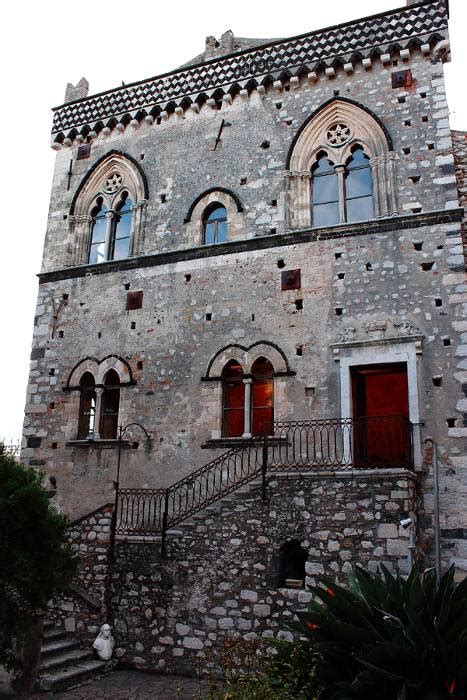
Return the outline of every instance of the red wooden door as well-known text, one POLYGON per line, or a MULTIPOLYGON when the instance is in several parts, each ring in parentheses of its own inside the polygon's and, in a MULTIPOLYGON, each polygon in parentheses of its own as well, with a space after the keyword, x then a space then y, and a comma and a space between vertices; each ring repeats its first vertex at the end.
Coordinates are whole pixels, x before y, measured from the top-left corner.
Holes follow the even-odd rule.
POLYGON ((356 420, 353 434, 354 460, 363 465, 374 466, 401 466, 408 463, 410 456, 410 444, 407 369, 406 363, 359 366, 351 368, 353 403, 353 415, 356 420))

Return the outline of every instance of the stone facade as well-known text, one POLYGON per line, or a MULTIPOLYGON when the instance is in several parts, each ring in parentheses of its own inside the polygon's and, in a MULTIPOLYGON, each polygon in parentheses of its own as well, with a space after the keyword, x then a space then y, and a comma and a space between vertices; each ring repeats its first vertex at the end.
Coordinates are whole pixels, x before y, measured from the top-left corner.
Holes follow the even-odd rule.
MULTIPOLYGON (((142 489, 167 487, 232 446, 225 429, 225 384, 221 375, 230 359, 243 366, 246 397, 255 360, 265 358, 273 368, 274 420, 355 419, 357 390, 352 383, 356 368, 404 366, 408 384, 407 415, 412 424, 415 479, 396 488, 394 476, 350 477, 352 486, 338 475, 326 480, 327 500, 308 490, 311 508, 300 507, 304 482, 288 481, 278 523, 264 505, 258 523, 247 501, 221 521, 217 515, 170 541, 168 559, 161 563, 159 548, 147 543, 118 543, 112 581, 113 610, 128 657, 151 668, 182 668, 187 658, 228 632, 262 634, 282 626, 282 617, 307 593, 277 593, 268 588, 268 563, 285 532, 289 511, 307 544, 310 573, 322 570, 341 576, 343 563, 390 561, 397 567, 406 555, 405 541, 397 530, 397 517, 409 511, 418 522, 417 547, 428 563, 434 563, 438 509, 443 567, 455 563, 460 578, 467 569, 466 533, 467 341, 465 262, 462 237, 465 196, 465 134, 450 131, 442 65, 449 57, 446 4, 441 0, 430 0, 370 18, 284 41, 237 40, 228 32, 218 44, 209 37, 204 56, 173 73, 89 98, 85 79, 67 89, 66 104, 54 111, 53 146, 57 152, 34 329, 21 459, 57 478, 56 504, 73 518, 86 518, 73 534, 84 557, 82 584, 98 601, 110 594, 103 532, 97 533, 87 514, 114 500, 113 484, 142 489), (348 221, 347 167, 356 149, 362 149, 370 167, 373 219, 357 222, 348 221), (331 161, 338 184, 338 222, 315 227, 315 165, 324 152, 331 161), (203 573, 224 549, 230 572, 221 582, 208 580, 213 592, 202 618, 190 613, 185 600, 203 590, 203 573), (216 243, 205 242, 206 215, 215 203, 225 208, 228 233, 216 243), (107 408, 105 381, 110 375, 119 385, 118 411, 107 408), (378 523, 379 504, 388 498, 388 489, 399 493, 389 520, 378 523), (356 523, 349 504, 365 501, 369 526, 356 523), (116 234, 127 201, 131 224, 121 241, 116 234), (95 384, 94 406, 83 404, 85 376, 95 384), (91 411, 115 421, 111 429, 89 423, 91 411), (328 503, 353 493, 334 514, 328 503), (274 625, 253 610, 273 609, 274 625), (117 440, 116 425, 129 426, 122 444, 117 440), (153 437, 148 450, 136 422, 153 437), (313 531, 329 533, 317 547, 313 531), (243 605, 242 590, 258 598, 243 605), (89 262, 100 244, 101 263, 89 262), (436 468, 439 472, 439 500, 434 490, 436 468), (208 612, 215 608, 226 608, 220 616, 208 612), (175 581, 170 591, 160 581, 175 581), (103 239, 94 243, 99 225, 103 239)), ((83 602, 69 603, 79 629, 89 630, 96 622, 83 602)))
MULTIPOLYGON (((120 538, 116 541, 114 562, 105 560, 108 521, 106 510, 93 514, 71 529, 74 548, 83 555, 83 567, 77 583, 81 588, 109 605, 114 625, 117 657, 140 668, 178 673, 191 673, 199 664, 216 674, 221 672, 221 659, 224 641, 234 639, 253 640, 263 638, 293 639, 290 627, 296 610, 304 607, 311 596, 306 590, 282 587, 273 564, 284 542, 297 539, 307 551, 306 583, 313 583, 317 574, 324 574, 343 582, 347 571, 358 562, 374 571, 381 562, 391 570, 407 570, 408 534, 399 524, 400 515, 415 510, 415 475, 408 471, 369 470, 353 474, 344 472, 318 476, 272 476, 268 483, 268 499, 262 502, 260 484, 254 484, 196 515, 169 533, 166 557, 161 559, 160 538, 120 538)), ((88 643, 95 637, 98 620, 78 594, 53 606, 56 613, 88 643)), ((105 606, 96 615, 105 616, 105 606)))

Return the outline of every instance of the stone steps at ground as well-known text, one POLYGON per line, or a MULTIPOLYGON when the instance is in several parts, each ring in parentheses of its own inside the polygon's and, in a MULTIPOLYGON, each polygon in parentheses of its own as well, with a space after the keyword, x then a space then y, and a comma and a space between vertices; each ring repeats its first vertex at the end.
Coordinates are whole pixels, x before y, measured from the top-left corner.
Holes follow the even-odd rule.
POLYGON ((64 690, 81 683, 96 675, 103 673, 106 669, 106 662, 94 658, 92 649, 81 649, 79 640, 64 629, 56 627, 51 623, 45 621, 41 650, 41 659, 38 677, 34 688, 38 691, 54 692, 64 690))
POLYGON ((53 673, 40 674, 36 684, 37 690, 46 691, 51 691, 55 692, 59 690, 64 690, 90 679, 100 673, 104 672, 106 664, 102 661, 90 660, 57 671, 53 673))
POLYGON ((68 635, 62 639, 49 642, 43 642, 41 649, 41 656, 44 657, 58 653, 75 648, 79 648, 80 645, 77 639, 68 635))
POLYGON ((67 652, 48 657, 42 660, 40 666, 40 671, 49 671, 53 669, 55 670, 61 667, 66 666, 72 663, 81 663, 88 660, 93 660, 93 651, 82 650, 79 648, 77 649, 73 649, 67 652))

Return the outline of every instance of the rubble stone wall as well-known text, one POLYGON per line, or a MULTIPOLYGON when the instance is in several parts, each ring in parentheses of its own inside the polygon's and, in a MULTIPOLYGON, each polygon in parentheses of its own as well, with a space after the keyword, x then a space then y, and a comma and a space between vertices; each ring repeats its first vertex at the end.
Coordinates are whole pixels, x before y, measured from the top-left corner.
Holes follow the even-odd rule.
MULTIPOLYGON (((358 563, 374 572, 382 562, 392 570, 406 571, 409 535, 399 524, 400 518, 415 510, 415 474, 402 470, 369 470, 360 472, 324 473, 320 475, 269 475, 267 502, 262 501, 260 484, 234 494, 178 526, 168 536, 166 558, 162 560, 160 539, 141 541, 116 541, 115 563, 106 571, 100 537, 107 535, 108 508, 82 521, 80 529, 72 528, 72 536, 83 562, 78 584, 96 596, 100 596, 108 570, 111 606, 108 616, 114 626, 117 658, 140 668, 178 673, 194 673, 199 667, 219 674, 224 641, 276 638, 292 639, 295 633, 289 628, 296 611, 305 607, 311 596, 304 586, 300 589, 278 587, 275 565, 281 546, 291 540, 298 540, 307 552, 305 585, 313 583, 317 575, 325 574, 333 580, 344 582, 348 571, 358 563)), ((76 629, 89 640, 105 618, 97 614, 89 615, 75 601, 75 609, 64 609, 62 614, 76 621, 76 629)))

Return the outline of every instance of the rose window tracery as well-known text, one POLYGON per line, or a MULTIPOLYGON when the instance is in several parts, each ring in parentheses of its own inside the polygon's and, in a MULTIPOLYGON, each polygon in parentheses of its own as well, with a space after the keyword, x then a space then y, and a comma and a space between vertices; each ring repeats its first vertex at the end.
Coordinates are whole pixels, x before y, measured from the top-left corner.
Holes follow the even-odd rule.
POLYGON ((351 136, 351 131, 349 126, 344 123, 336 123, 327 130, 326 137, 329 145, 336 147, 341 146, 349 140, 351 136))
POLYGON ((113 193, 117 191, 121 186, 123 182, 123 179, 119 172, 115 172, 108 176, 105 182, 104 191, 108 193, 113 193))

